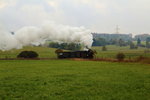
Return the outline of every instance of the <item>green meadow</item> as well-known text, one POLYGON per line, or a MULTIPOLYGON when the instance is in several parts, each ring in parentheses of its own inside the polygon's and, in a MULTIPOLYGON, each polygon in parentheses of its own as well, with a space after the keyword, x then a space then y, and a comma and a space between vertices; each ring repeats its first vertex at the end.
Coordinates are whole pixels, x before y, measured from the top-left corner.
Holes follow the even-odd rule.
POLYGON ((121 47, 112 45, 108 45, 110 46, 106 46, 107 50, 108 51, 102 51, 102 47, 93 47, 91 48, 97 51, 96 59, 97 58, 113 58, 114 59, 115 58, 117 53, 124 53, 126 57, 126 59, 134 59, 140 56, 149 57, 150 57, 150 49, 148 49, 140 47, 137 49, 130 49, 130 47, 128 46, 121 47), (144 52, 147 51, 149 52, 144 52))
MULTIPOLYGON (((62 60, 55 59, 51 60, 0 60, 0 100, 149 100, 150 96, 150 64, 134 63, 123 63, 95 61, 84 61, 62 60)), ((107 46, 108 51, 101 51, 101 47, 93 47, 97 52, 96 58, 115 58, 115 55, 119 52, 125 53, 127 60, 129 56, 133 59, 141 55, 145 56, 150 57, 150 53, 144 54, 145 48, 141 48, 133 50, 130 50, 129 47, 125 47, 107 46)), ((6 51, 0 51, 0 58, 15 58, 21 51, 28 50, 32 50, 38 53, 40 58, 57 58, 55 53, 54 53, 56 49, 49 48, 43 47, 24 47, 23 49, 6 51)))
POLYGON ((82 61, 60 60, 11 60, 7 61, 2 59, 0 62, 0 99, 3 100, 149 100, 150 96, 150 66, 145 64, 133 63, 116 63, 104 62, 82 61))

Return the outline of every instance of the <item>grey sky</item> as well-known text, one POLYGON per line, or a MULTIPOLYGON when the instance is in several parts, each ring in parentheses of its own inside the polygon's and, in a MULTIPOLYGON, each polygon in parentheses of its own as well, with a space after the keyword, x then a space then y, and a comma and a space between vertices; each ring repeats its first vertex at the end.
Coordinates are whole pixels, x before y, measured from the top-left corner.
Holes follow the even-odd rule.
POLYGON ((150 0, 0 0, 0 21, 3 26, 7 29, 11 31, 14 31, 21 27, 34 25, 36 26, 48 20, 53 21, 57 23, 64 24, 72 26, 84 26, 92 30, 92 32, 102 32, 111 33, 115 32, 115 26, 118 25, 121 27, 120 32, 125 33, 132 33, 136 34, 145 33, 150 33, 150 8, 149 3, 150 5, 150 0))

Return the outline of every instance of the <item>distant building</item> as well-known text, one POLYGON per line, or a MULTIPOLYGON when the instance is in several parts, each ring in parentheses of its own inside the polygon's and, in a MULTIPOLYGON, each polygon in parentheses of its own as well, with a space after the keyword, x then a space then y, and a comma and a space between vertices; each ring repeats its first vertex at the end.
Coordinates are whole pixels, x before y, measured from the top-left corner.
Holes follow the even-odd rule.
POLYGON ((140 39, 142 41, 146 41, 147 38, 150 37, 150 35, 148 34, 142 34, 140 35, 136 35, 134 38, 134 40, 140 39))

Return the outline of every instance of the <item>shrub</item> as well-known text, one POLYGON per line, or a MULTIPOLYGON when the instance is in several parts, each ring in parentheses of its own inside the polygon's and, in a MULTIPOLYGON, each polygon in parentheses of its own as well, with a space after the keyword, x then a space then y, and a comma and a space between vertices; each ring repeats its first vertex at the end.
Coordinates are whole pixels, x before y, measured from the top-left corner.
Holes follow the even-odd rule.
POLYGON ((142 60, 143 63, 150 64, 150 58, 145 58, 147 59, 142 60))
POLYGON ((130 45, 130 49, 138 49, 138 46, 137 46, 133 43, 131 41, 130 45))
POLYGON ((107 51, 107 50, 106 46, 103 46, 102 49, 102 51, 107 51))
POLYGON ((125 54, 123 53, 118 53, 116 56, 116 57, 118 60, 119 61, 123 61, 125 57, 125 54))
POLYGON ((145 57, 141 55, 142 56, 137 57, 136 59, 137 61, 141 61, 147 59, 147 57, 145 57))
POLYGON ((142 56, 140 56, 136 58, 136 61, 144 63, 146 63, 150 64, 150 58, 142 56))
POLYGON ((34 51, 23 51, 17 55, 17 58, 38 58, 39 55, 37 55, 39 54, 34 51))

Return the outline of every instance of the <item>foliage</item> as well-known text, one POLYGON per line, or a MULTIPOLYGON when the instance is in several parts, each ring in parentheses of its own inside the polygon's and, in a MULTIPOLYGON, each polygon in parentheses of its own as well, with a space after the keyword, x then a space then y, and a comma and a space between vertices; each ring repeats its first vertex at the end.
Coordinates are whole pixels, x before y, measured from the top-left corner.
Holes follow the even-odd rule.
POLYGON ((23 51, 17 55, 17 58, 37 58, 38 57, 38 53, 37 53, 34 51, 23 51))
POLYGON ((147 37, 146 40, 148 42, 150 42, 150 37, 147 37))
POLYGON ((146 59, 146 57, 144 57, 141 55, 135 59, 138 61, 140 61, 146 59))
POLYGON ((109 43, 103 38, 95 38, 97 39, 93 39, 93 44, 91 45, 96 46, 103 46, 109 43))
POLYGON ((138 45, 137 47, 132 41, 130 44, 130 49, 138 49, 138 45))
POLYGON ((146 40, 146 48, 150 48, 150 38, 149 36, 146 40))
POLYGON ((117 45, 118 41, 117 39, 111 39, 109 42, 110 45, 117 45))
POLYGON ((137 40, 137 46, 140 46, 141 45, 141 41, 139 37, 137 40))
POLYGON ((138 56, 140 57, 137 57, 137 61, 141 61, 139 62, 150 64, 150 58, 142 56, 138 56))
POLYGON ((128 45, 128 41, 124 41, 123 39, 119 39, 118 41, 118 39, 114 39, 108 40, 104 38, 95 38, 94 37, 92 46, 99 46, 112 45, 117 45, 121 47, 122 46, 127 46, 128 45))
POLYGON ((49 42, 49 47, 54 48, 59 48, 60 46, 60 44, 56 42, 55 44, 55 42, 51 42, 50 44, 49 42))
POLYGON ((118 60, 119 61, 123 61, 125 57, 125 54, 123 53, 118 53, 116 56, 116 57, 118 60))
POLYGON ((50 44, 49 42, 49 47, 54 48, 56 48, 68 50, 80 50, 82 46, 80 45, 82 44, 70 43, 62 43, 60 44, 56 42, 51 42, 50 44))
POLYGON ((142 41, 146 41, 147 38, 150 37, 150 35, 148 34, 142 34, 140 35, 136 35, 134 39, 135 40, 140 39, 142 41))
POLYGON ((118 44, 121 48, 121 46, 126 46, 125 40, 124 42, 122 39, 120 39, 118 40, 118 44))

